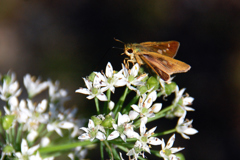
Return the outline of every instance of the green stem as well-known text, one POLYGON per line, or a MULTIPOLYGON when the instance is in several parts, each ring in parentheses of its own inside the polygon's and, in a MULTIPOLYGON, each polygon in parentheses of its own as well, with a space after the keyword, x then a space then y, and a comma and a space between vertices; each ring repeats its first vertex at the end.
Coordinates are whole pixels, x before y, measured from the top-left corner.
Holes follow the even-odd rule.
MULTIPOLYGON (((175 105, 171 105, 167 107, 162 110, 156 114, 155 115, 154 117, 148 118, 148 121, 146 122, 150 122, 161 118, 165 116, 167 111, 171 110, 174 106, 175 105)), ((138 128, 140 126, 141 120, 140 118, 139 120, 138 120, 133 124, 138 128)))
POLYGON ((12 129, 10 127, 8 130, 9 141, 12 145, 13 140, 12 133, 12 129))
POLYGON ((94 98, 95 102, 96 108, 98 114, 100 114, 99 106, 99 102, 97 97, 94 98))
POLYGON ((157 97, 159 97, 163 95, 163 91, 161 91, 157 93, 157 97))
POLYGON ((161 157, 159 153, 159 149, 158 151, 154 150, 151 150, 151 153, 158 157, 161 157))
POLYGON ((40 154, 53 152, 55 151, 59 151, 63 150, 70 149, 74 148, 78 146, 85 146, 93 144, 98 142, 98 140, 93 140, 95 141, 82 141, 73 143, 58 145, 50 146, 42 148, 39 149, 40 154))
MULTIPOLYGON (((42 132, 45 126, 45 124, 40 124, 40 126, 38 128, 38 133, 43 133, 42 132)), ((41 135, 42 135, 43 134, 41 134, 41 135)))
POLYGON ((153 137, 165 135, 170 134, 176 132, 176 128, 174 128, 172 129, 158 133, 155 133, 153 136, 153 137))
POLYGON ((13 139, 12 144, 16 145, 14 144, 16 143, 15 138, 15 127, 13 127, 12 130, 12 135, 11 135, 14 140, 13 139))
POLYGON ((113 153, 112 149, 107 141, 105 139, 104 144, 106 145, 110 152, 112 158, 110 159, 114 160, 113 153))
POLYGON ((116 105, 115 109, 113 113, 115 114, 113 115, 116 115, 115 119, 117 119, 118 115, 117 113, 120 111, 125 100, 128 93, 128 88, 126 87, 124 92, 122 96, 120 98, 117 104, 116 105))
POLYGON ((6 144, 11 144, 9 137, 10 136, 8 132, 5 131, 6 139, 6 144))
POLYGON ((100 148, 101 160, 104 160, 104 155, 103 146, 103 142, 101 140, 100 144, 100 148))
POLYGON ((21 123, 17 131, 17 135, 16 142, 17 145, 21 143, 20 141, 21 139, 22 130, 23 124, 21 123))
POLYGON ((104 113, 108 114, 109 112, 108 104, 109 104, 111 97, 111 91, 109 88, 106 93, 108 101, 105 102, 104 107, 104 113))
POLYGON ((131 105, 136 103, 139 99, 140 96, 136 95, 126 106, 123 110, 123 114, 128 113, 131 108, 131 105))

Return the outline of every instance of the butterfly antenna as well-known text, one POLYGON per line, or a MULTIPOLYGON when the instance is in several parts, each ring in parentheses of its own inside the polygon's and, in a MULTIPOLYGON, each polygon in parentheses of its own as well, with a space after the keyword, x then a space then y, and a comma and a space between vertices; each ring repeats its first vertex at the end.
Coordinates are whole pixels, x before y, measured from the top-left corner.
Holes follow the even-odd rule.
POLYGON ((124 50, 124 48, 114 47, 114 46, 111 48, 115 49, 124 50))
POLYGON ((121 43, 126 44, 124 42, 118 39, 117 40, 114 36, 114 40, 121 43))
POLYGON ((95 68, 96 71, 97 69, 102 62, 103 60, 106 56, 110 49, 111 51, 112 47, 109 47, 105 53, 98 62, 98 63, 95 68))

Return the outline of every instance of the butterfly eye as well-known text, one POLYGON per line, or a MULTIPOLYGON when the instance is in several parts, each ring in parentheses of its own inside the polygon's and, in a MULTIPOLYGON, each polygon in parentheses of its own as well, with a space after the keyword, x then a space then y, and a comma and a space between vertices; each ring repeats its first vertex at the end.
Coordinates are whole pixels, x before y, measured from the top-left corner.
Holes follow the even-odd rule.
POLYGON ((133 50, 132 49, 128 49, 127 52, 129 53, 133 53, 133 50))

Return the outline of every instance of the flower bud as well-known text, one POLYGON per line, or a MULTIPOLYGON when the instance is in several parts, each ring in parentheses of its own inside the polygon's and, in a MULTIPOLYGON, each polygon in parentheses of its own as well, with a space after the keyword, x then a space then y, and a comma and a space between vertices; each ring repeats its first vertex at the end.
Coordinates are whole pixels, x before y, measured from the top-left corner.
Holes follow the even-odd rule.
POLYGON ((154 77, 150 77, 147 81, 148 90, 149 89, 153 89, 152 88, 155 90, 159 88, 159 84, 158 80, 154 77))
POLYGON ((177 83, 173 82, 169 84, 166 83, 165 86, 165 92, 168 96, 169 95, 173 92, 175 91, 173 90, 175 90, 177 85, 175 84, 177 83))
POLYGON ((178 156, 176 157, 180 159, 178 160, 185 160, 185 158, 183 154, 181 153, 177 153, 174 155, 178 156))
POLYGON ((144 94, 144 92, 145 94, 148 89, 146 86, 140 86, 138 89, 140 93, 140 95, 144 94))
POLYGON ((3 117, 2 122, 3 129, 5 130, 9 129, 12 125, 12 123, 14 119, 15 116, 11 115, 7 115, 3 117))
POLYGON ((11 155, 14 151, 14 149, 11 145, 7 145, 3 148, 3 152, 7 154, 7 155, 11 155))
POLYGON ((112 101, 111 100, 108 104, 108 108, 111 110, 113 110, 113 109, 115 105, 116 104, 112 101))
POLYGON ((113 127, 112 126, 112 124, 114 121, 112 117, 113 116, 108 115, 105 117, 105 121, 104 119, 101 125, 104 127, 109 128, 113 127))
POLYGON ((93 121, 95 126, 98 125, 100 125, 102 122, 102 120, 95 116, 91 116, 92 121, 93 121))
POLYGON ((92 82, 93 82, 96 75, 93 71, 88 77, 88 79, 92 82))

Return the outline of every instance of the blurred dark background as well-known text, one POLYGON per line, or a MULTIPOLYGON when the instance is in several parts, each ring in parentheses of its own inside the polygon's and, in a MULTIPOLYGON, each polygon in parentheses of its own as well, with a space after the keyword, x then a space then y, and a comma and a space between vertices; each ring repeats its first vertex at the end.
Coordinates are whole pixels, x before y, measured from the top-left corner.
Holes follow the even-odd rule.
POLYGON ((195 98, 193 105, 197 112, 188 113, 187 118, 194 119, 193 127, 200 131, 197 135, 191 136, 190 140, 183 139, 178 135, 174 146, 185 146, 184 154, 187 160, 210 160, 214 159, 225 160, 239 157, 240 127, 240 38, 240 1, 234 0, 153 0, 145 1, 141 0, 123 1, 119 0, 111 1, 104 0, 100 2, 87 0, 2 0, 0 4, 0 73, 5 74, 9 70, 16 72, 18 77, 21 81, 26 72, 36 76, 41 76, 43 80, 50 78, 54 80, 60 80, 62 87, 67 89, 72 98, 71 103, 77 105, 81 111, 80 116, 87 117, 93 114, 88 107, 95 107, 85 99, 86 95, 74 94, 75 89, 84 85, 83 78, 93 71, 104 70, 108 60, 112 63, 114 69, 119 70, 124 56, 120 55, 123 51, 114 49, 109 50, 112 46, 123 47, 121 43, 116 42, 112 39, 115 37, 127 43, 136 42, 178 40, 181 44, 177 58, 193 66, 187 74, 178 74, 175 79, 180 88, 186 87, 189 94, 195 98))

